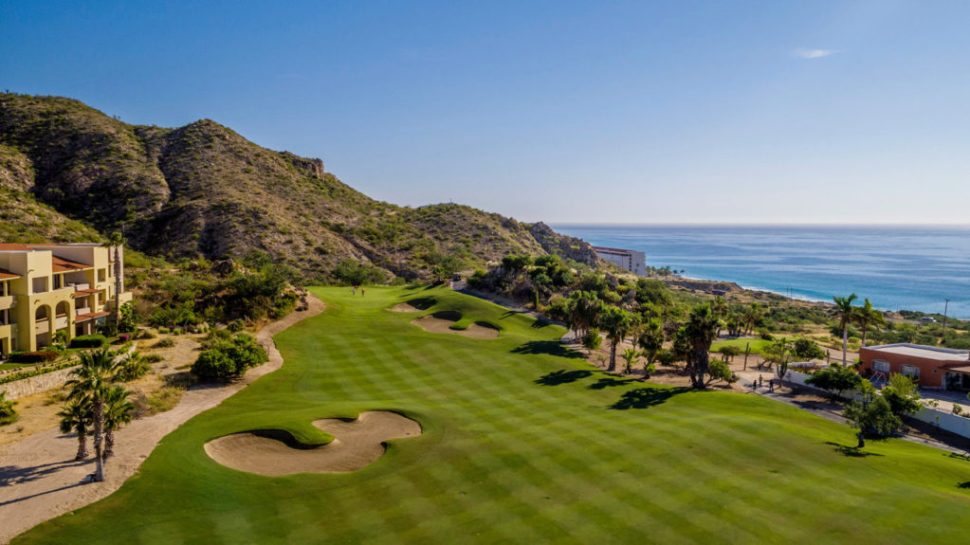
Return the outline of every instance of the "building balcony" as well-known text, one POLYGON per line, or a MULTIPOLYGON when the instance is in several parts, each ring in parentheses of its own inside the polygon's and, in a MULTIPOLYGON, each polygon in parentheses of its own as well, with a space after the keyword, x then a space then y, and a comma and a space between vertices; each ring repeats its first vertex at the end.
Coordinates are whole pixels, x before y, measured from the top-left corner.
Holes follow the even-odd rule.
POLYGON ((55 330, 65 329, 69 326, 68 317, 67 315, 63 315, 55 317, 55 330))
POLYGON ((4 310, 11 309, 14 305, 15 300, 13 295, 4 296, 0 297, 0 311, 4 310))
POLYGON ((40 335, 45 334, 50 332, 49 324, 49 320, 45 318, 37 322, 35 326, 35 334, 40 335))

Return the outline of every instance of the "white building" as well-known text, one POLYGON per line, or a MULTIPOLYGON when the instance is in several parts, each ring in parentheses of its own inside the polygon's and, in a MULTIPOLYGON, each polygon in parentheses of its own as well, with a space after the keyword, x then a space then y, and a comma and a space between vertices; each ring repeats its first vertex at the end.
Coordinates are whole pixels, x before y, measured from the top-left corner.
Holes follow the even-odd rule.
POLYGON ((646 269, 645 254, 639 251, 606 247, 602 247, 594 246, 593 248, 599 258, 616 265, 623 269, 640 276, 646 276, 646 269))

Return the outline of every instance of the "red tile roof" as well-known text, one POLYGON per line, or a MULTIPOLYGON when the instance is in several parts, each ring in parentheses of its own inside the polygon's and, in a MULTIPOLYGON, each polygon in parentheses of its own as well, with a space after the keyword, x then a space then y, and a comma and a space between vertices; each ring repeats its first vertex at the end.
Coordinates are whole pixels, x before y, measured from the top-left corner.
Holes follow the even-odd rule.
POLYGON ((13 273, 9 271, 2 269, 0 269, 0 280, 6 280, 15 278, 19 278, 19 275, 13 273))
POLYGON ((93 268, 91 265, 89 265, 72 261, 54 255, 52 259, 52 269, 54 273, 70 272, 83 270, 87 270, 93 268))
POLYGON ((95 319, 103 317, 110 315, 110 312, 104 311, 92 313, 78 315, 75 320, 75 322, 84 322, 95 319))

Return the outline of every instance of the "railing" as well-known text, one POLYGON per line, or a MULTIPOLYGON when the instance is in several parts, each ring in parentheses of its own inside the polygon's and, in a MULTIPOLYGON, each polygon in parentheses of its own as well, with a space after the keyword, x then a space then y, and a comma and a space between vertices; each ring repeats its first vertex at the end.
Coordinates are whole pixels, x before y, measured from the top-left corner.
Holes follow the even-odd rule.
POLYGON ((36 323, 35 329, 35 333, 39 335, 47 333, 50 331, 49 326, 49 319, 44 318, 36 323))
POLYGON ((84 307, 86 308, 77 308, 76 311, 76 315, 81 316, 79 315, 87 314, 91 313, 91 309, 88 307, 84 307))
POLYGON ((6 310, 12 308, 14 304, 14 298, 13 294, 8 296, 0 296, 0 310, 6 310))

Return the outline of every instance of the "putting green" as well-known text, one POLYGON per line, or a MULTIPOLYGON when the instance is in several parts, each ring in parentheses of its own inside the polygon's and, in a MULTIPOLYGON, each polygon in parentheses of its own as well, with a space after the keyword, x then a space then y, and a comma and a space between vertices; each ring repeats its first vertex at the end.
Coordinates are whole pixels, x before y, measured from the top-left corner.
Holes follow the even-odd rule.
POLYGON ((898 440, 871 443, 866 456, 852 456, 838 447, 855 443, 850 429, 752 394, 687 392, 611 377, 593 370, 556 342, 563 330, 555 326, 534 327, 530 318, 444 289, 368 288, 366 298, 343 289, 313 289, 328 305, 327 311, 277 336, 285 366, 167 436, 136 475, 113 495, 78 512, 50 521, 19 538, 16 543, 369 543, 666 543, 962 543, 967 537, 962 523, 970 514, 970 490, 959 486, 970 480, 970 463, 936 450, 898 440), (330 438, 311 422, 377 410, 398 412, 421 423, 423 435, 393 442, 381 458, 353 473, 264 477, 227 468, 207 457, 202 446, 218 437, 256 429, 281 429, 303 444, 321 444, 330 438), (434 297, 435 305, 419 312, 458 311, 465 320, 483 320, 501 327, 501 336, 489 341, 425 332, 410 323, 417 314, 386 312, 399 303, 418 297, 434 297))

